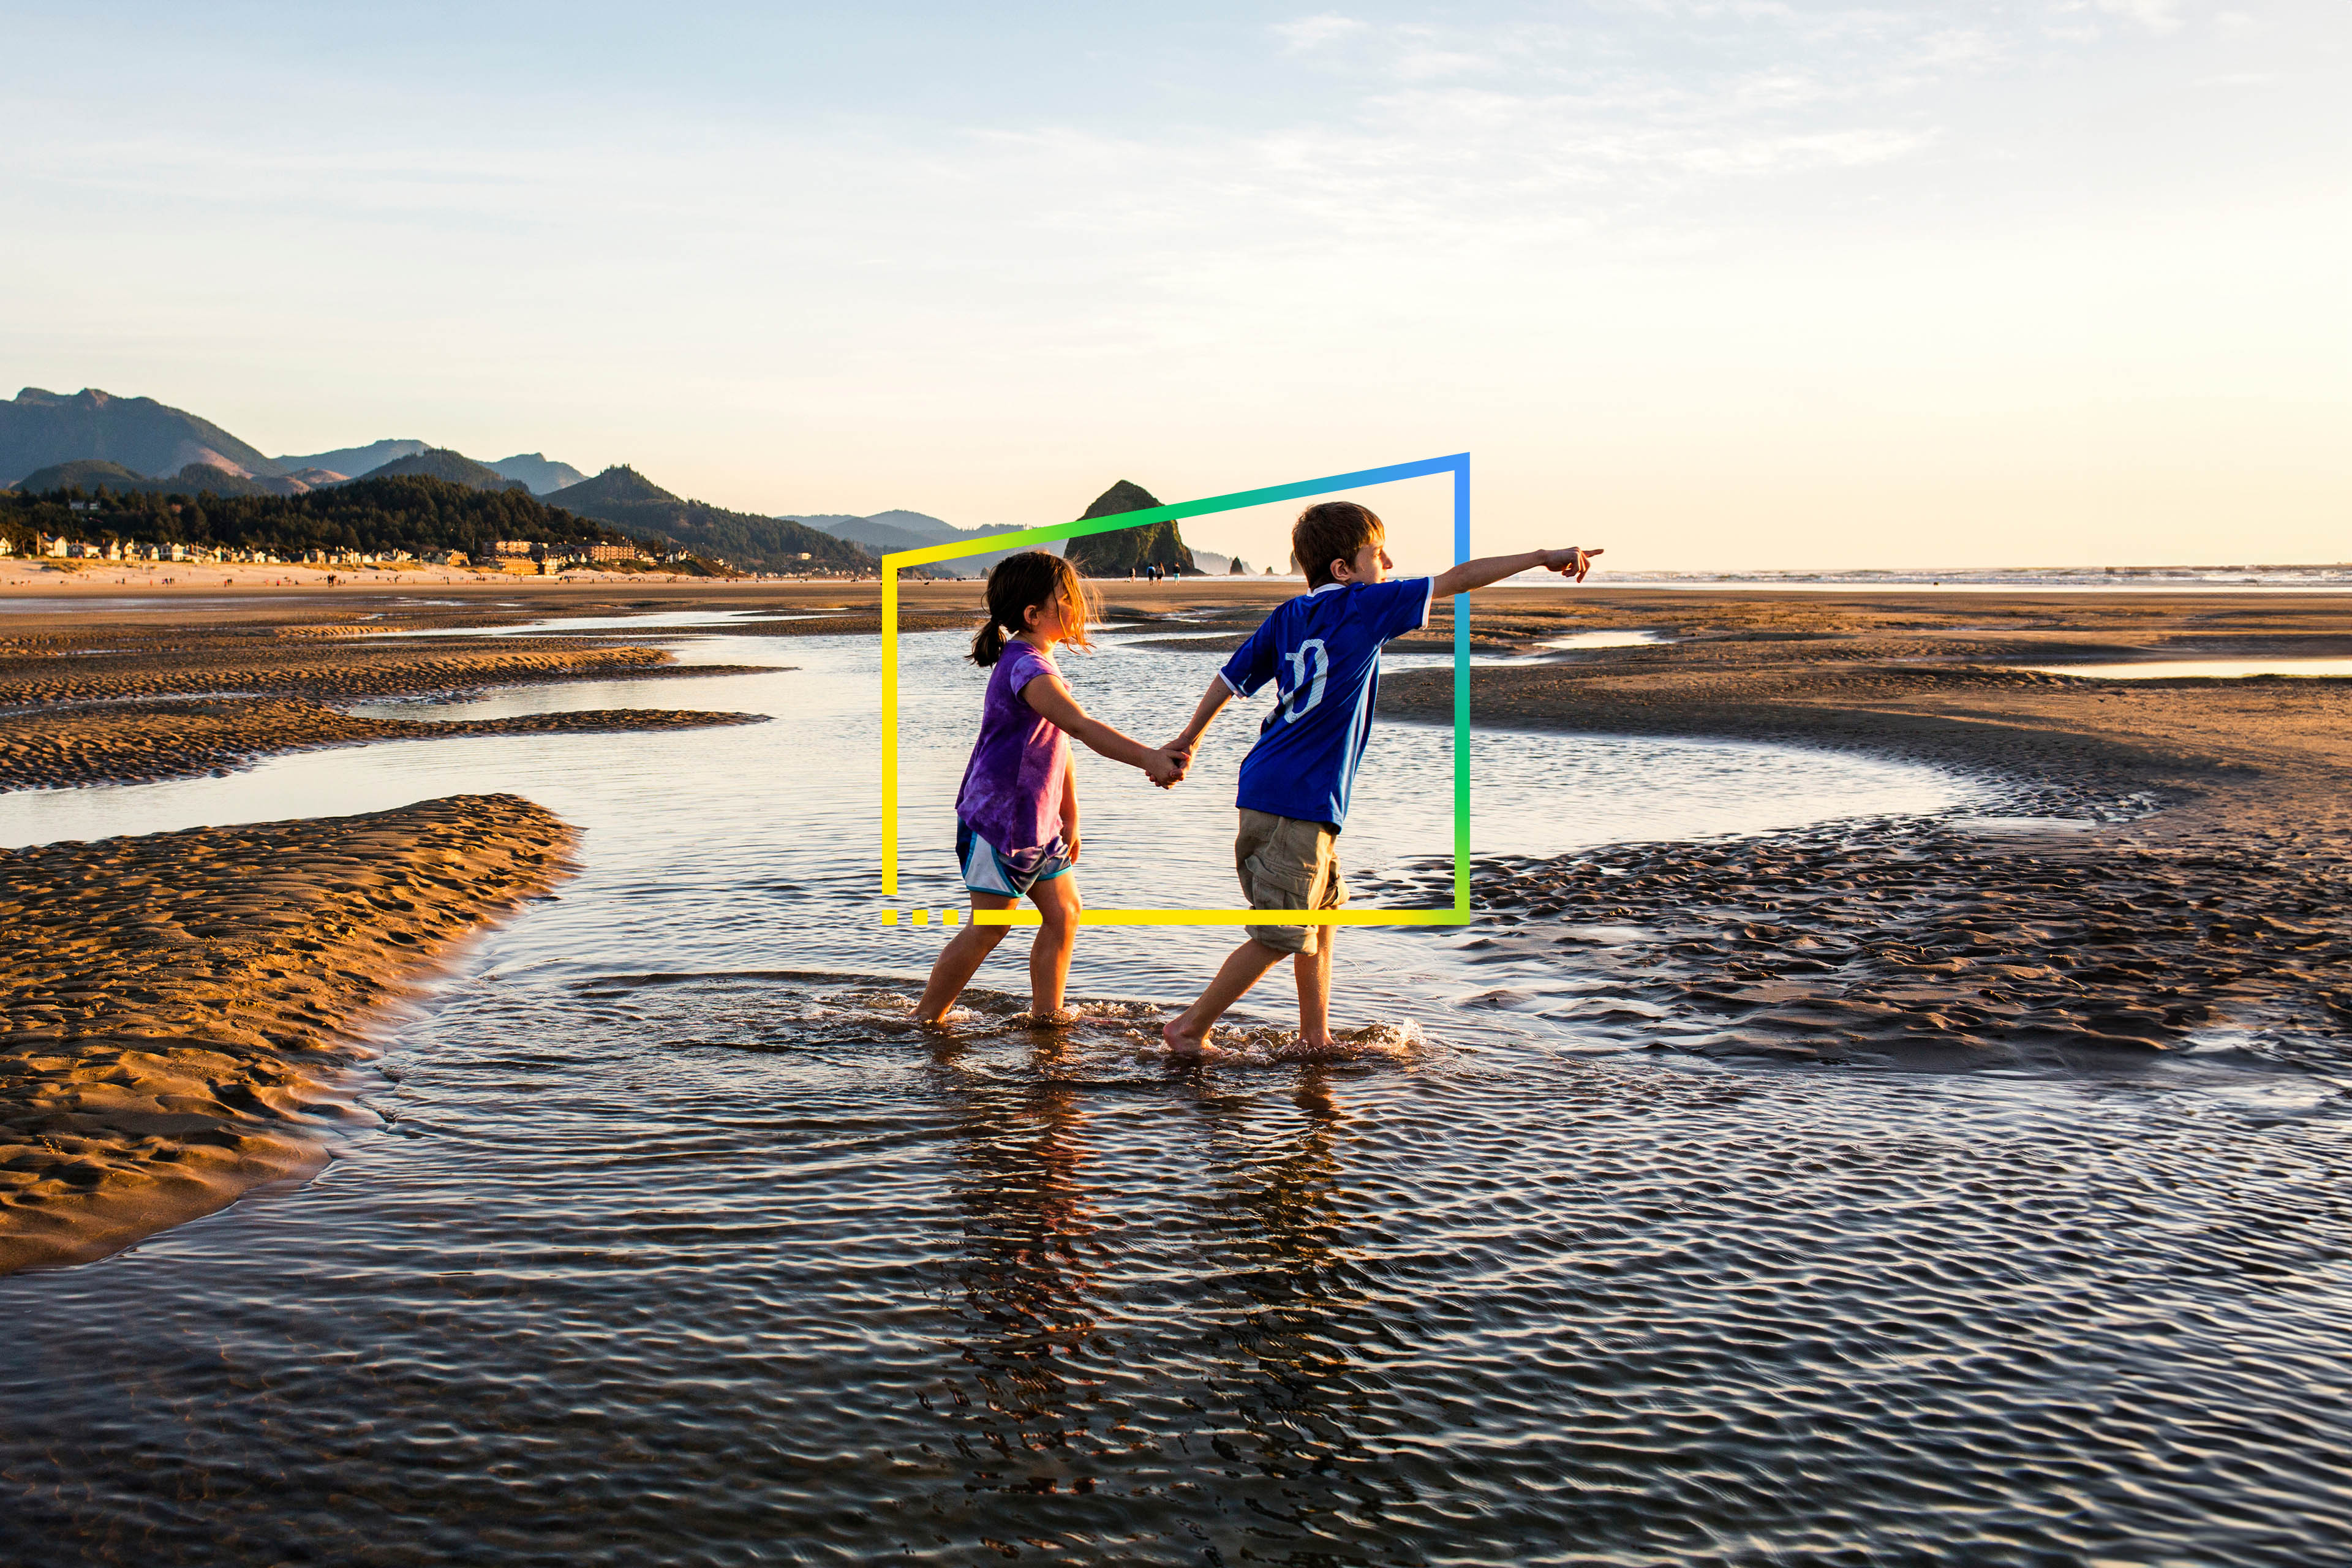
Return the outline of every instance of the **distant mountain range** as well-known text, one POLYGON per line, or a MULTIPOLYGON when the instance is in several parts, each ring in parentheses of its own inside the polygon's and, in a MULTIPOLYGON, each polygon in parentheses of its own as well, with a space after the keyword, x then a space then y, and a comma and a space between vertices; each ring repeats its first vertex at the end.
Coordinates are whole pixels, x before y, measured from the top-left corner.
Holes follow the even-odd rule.
POLYGON ((142 476, 175 475, 190 464, 210 465, 239 478, 286 479, 287 468, 206 420, 147 398, 120 398, 90 387, 70 396, 26 386, 14 400, 0 404, 0 483, 10 483, 42 468, 85 459, 106 460, 142 476))
POLYGON ((429 443, 413 439, 383 439, 363 446, 299 456, 287 455, 275 459, 289 474, 306 469, 316 469, 352 479, 400 458, 415 456, 430 449, 429 443))
MULTIPOLYGON (((928 514, 900 510, 863 516, 825 514, 795 517, 788 521, 803 523, 856 545, 869 557, 1020 531, 1015 525, 987 525, 962 530, 928 514)), ((945 576, 977 577, 1013 551, 978 553, 926 568, 945 576)), ((1059 546, 1046 547, 1059 553, 1059 546)))
POLYGON ((488 466, 505 478, 522 480, 534 494, 542 495, 583 482, 588 476, 568 464, 548 459, 540 452, 515 455, 491 462, 488 466))
MULTIPOLYGON (((391 465, 436 450, 422 440, 387 438, 365 446, 306 455, 286 455, 274 459, 298 479, 316 471, 320 478, 312 480, 313 485, 373 474, 420 471, 392 468, 391 465)), ((541 495, 583 481, 587 476, 570 465, 547 459, 541 453, 523 453, 482 465, 504 479, 522 481, 532 493, 541 495)))
MULTIPOLYGON (((168 488, 184 492, 196 481, 212 494, 295 494, 373 474, 433 473, 441 478, 447 462, 417 469, 392 466, 437 450, 420 439, 391 439, 325 452, 269 458, 206 419, 148 398, 121 398, 91 387, 69 396, 27 386, 13 401, 0 402, 0 485, 16 486, 61 467, 95 461, 121 471, 88 470, 88 480, 121 489, 128 479, 178 481, 168 488)), ((580 470, 532 451, 486 464, 457 460, 541 493, 583 481, 580 470)), ((478 476, 458 480, 481 488, 478 476)))
MULTIPOLYGON (((868 515, 758 516, 679 498, 623 465, 589 479, 572 467, 530 451, 488 464, 414 438, 389 438, 357 447, 271 458, 198 416, 144 398, 121 398, 91 387, 68 396, 29 386, 0 406, 0 486, 37 492, 107 489, 119 494, 212 494, 225 497, 297 496, 366 479, 428 477, 486 491, 525 489, 547 503, 646 537, 659 537, 746 569, 788 571, 807 565, 864 571, 883 554, 1018 531, 1009 524, 961 529, 929 514, 898 509, 868 515)), ((1124 575, 1129 565, 1178 561, 1190 569, 1223 567, 1224 557, 1192 557, 1171 522, 1074 542, 1069 553, 1095 575, 1124 575)), ((1095 501, 1088 517, 1159 504, 1140 488, 1122 480, 1095 501)), ((926 569, 943 575, 978 576, 1012 552, 993 550, 926 569)))
POLYGON ((592 479, 542 496, 543 503, 606 522, 635 535, 665 537, 701 556, 723 560, 735 567, 758 571, 793 571, 814 566, 853 571, 870 571, 874 559, 854 544, 796 521, 736 512, 668 493, 626 466, 615 466, 592 479))

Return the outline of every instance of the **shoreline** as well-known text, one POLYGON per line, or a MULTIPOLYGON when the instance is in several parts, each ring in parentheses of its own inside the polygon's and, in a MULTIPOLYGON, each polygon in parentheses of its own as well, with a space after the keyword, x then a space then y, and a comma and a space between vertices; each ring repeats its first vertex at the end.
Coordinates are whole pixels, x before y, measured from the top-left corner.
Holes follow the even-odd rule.
POLYGON ((124 618, 116 614, 44 618, 38 628, 0 623, 0 791, 160 781, 234 771, 272 755, 370 741, 510 734, 618 732, 760 721, 756 714, 673 710, 613 710, 481 720, 415 720, 346 712, 350 704, 389 699, 431 700, 494 689, 603 679, 653 680, 756 672, 768 667, 680 664, 667 650, 576 637, 397 637, 378 634, 373 622, 256 619, 232 616, 124 618))
POLYGON ((221 700, 198 698, 181 702, 110 705, 102 710, 11 715, 0 733, 0 792, 153 783, 238 772, 262 760, 299 752, 383 742, 468 737, 639 732, 761 723, 765 715, 706 710, 598 710, 479 720, 406 721, 350 715, 300 700, 221 700))
POLYGON ((0 1273, 93 1261, 146 1237, 225 1207, 255 1186, 313 1175, 326 1163, 332 1122, 346 1116, 344 1072, 377 1052, 362 1033, 364 1020, 426 979, 465 938, 568 877, 577 834, 552 814, 515 795, 456 796, 359 816, 225 826, 0 850, 0 937, 17 956, 0 988, 0 1273))

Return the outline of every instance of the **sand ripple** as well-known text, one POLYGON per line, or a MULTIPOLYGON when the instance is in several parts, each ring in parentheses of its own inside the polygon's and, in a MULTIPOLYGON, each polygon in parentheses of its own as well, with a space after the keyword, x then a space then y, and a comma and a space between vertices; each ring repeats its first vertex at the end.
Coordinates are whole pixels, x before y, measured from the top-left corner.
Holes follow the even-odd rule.
POLYGON ((1655 1042, 1707 1053, 1962 1067, 2025 1064, 2066 1068, 2126 1053, 2184 1050, 2221 1029, 2257 1037, 2278 1060, 2333 1073, 2352 1068, 2352 865, 2333 844, 2254 832, 2235 842, 2129 832, 1975 831, 1966 817, 1696 845, 1627 845, 1482 879, 1478 897, 1493 910, 1497 954, 1555 952, 1597 986, 1581 1004, 1588 1015, 1637 1007, 1649 1013, 1655 1042))
POLYGON ((323 1159, 318 1117, 333 1115, 341 1065, 365 1052, 353 1023, 480 922, 551 886, 562 873, 571 831, 549 812, 516 796, 460 796, 366 816, 215 828, 0 851, 0 942, 13 957, 0 987, 0 1270, 99 1257, 137 1237, 220 1207, 256 1184, 315 1170, 323 1159))

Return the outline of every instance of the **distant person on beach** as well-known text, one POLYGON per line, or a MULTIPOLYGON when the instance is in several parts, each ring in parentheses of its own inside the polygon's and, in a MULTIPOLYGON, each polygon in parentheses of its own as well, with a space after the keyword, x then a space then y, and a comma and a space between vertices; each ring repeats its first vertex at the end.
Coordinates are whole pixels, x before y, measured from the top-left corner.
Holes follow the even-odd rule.
MULTIPOLYGON (((1355 502, 1335 500, 1307 508, 1293 529, 1293 553, 1309 590, 1277 607, 1211 681, 1187 727, 1167 749, 1187 765, 1197 741, 1226 702, 1276 682, 1276 700, 1238 773, 1235 860, 1244 893, 1252 910, 1306 911, 1339 909, 1347 900, 1335 850, 1369 734, 1377 691, 1381 648, 1388 640, 1426 626, 1434 599, 1476 590, 1538 566, 1583 580, 1598 550, 1543 550, 1465 562, 1434 576, 1389 581, 1384 526, 1375 513, 1355 502)), ((1172 1052, 1198 1053, 1220 1017, 1285 956, 1295 956, 1302 1044, 1312 1050, 1330 1047, 1328 1012, 1335 926, 1252 926, 1202 995, 1162 1029, 1172 1052)))
MULTIPOLYGON (((1031 1013, 1041 1019, 1060 1014, 1082 906, 1074 874, 1081 851, 1078 798, 1066 740, 1073 736, 1099 754, 1144 771, 1154 784, 1167 788, 1182 779, 1185 765, 1171 751, 1153 749, 1087 715, 1066 687, 1052 657, 1057 644, 1089 649, 1086 590, 1077 570, 1062 557, 1034 550, 1009 556, 992 570, 987 584, 988 623, 975 636, 970 658, 990 671, 982 724, 958 796, 956 853, 974 911, 1011 910, 1025 895, 1037 905, 1043 923, 1030 953, 1031 1013)), ((917 1010, 918 1023, 937 1023, 1007 931, 1004 926, 968 924, 941 950, 917 1010)))

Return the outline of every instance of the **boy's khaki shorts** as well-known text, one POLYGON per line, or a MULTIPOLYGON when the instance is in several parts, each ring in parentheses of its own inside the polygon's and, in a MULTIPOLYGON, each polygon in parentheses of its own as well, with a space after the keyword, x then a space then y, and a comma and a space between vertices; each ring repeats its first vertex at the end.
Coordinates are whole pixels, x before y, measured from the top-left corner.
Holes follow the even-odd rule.
MULTIPOLYGON (((1251 909, 1317 910, 1343 908, 1348 897, 1336 858, 1336 836, 1327 825, 1241 808, 1235 847, 1237 871, 1251 909)), ((1328 939, 1328 926, 1247 926, 1245 934, 1266 947, 1289 953, 1315 953, 1328 939)))

